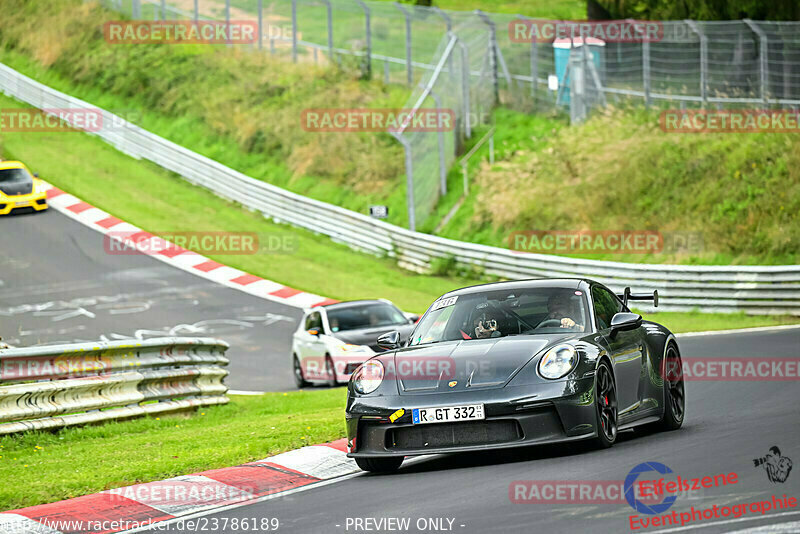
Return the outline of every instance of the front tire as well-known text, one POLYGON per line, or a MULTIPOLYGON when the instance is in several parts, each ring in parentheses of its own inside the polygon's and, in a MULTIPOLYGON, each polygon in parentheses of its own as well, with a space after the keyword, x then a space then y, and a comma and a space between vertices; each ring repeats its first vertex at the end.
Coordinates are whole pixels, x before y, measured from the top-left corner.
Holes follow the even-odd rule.
POLYGON ((664 371, 662 375, 663 379, 664 401, 664 413, 661 420, 657 425, 661 430, 668 431, 675 430, 681 427, 685 416, 685 393, 681 359, 676 346, 674 344, 670 344, 667 349, 664 359, 662 363, 664 371))
POLYGON ((301 365, 297 356, 293 354, 293 374, 294 378, 295 386, 299 389, 309 386, 309 382, 306 381, 304 377, 301 365))
POLYGON ((326 373, 330 378, 326 381, 326 385, 330 387, 337 387, 338 383, 336 376, 335 368, 334 363, 330 355, 326 355, 325 359, 326 373))
POLYGON ((595 377, 595 402, 597 435, 592 442, 598 448, 603 449, 611 447, 616 442, 618 428, 617 417, 618 418, 616 388, 614 378, 609 365, 606 361, 602 361, 598 367, 595 377))
POLYGON ((377 458, 365 458, 359 457, 355 458, 356 463, 360 469, 370 472, 381 473, 388 473, 396 471, 400 467, 404 460, 404 457, 377 458))

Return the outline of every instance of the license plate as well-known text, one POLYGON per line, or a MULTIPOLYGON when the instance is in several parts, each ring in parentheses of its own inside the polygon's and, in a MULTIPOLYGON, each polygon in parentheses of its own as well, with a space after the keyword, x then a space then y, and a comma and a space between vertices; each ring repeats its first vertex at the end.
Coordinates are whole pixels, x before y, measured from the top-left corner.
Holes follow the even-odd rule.
POLYGON ((413 424, 424 424, 454 422, 485 419, 484 408, 483 404, 444 407, 422 408, 417 408, 412 410, 413 420, 413 424))
POLYGON ((21 202, 16 202, 15 205, 17 207, 25 207, 30 205, 30 201, 19 201, 21 202))

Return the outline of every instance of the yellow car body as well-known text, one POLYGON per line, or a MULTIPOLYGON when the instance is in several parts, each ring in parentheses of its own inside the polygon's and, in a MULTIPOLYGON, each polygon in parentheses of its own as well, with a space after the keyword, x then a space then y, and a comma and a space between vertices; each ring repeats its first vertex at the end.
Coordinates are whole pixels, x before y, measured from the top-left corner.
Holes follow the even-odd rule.
POLYGON ((39 212, 48 209, 46 190, 44 183, 31 173, 24 164, 18 161, 0 161, 0 215, 8 214, 15 210, 29 208, 39 212))

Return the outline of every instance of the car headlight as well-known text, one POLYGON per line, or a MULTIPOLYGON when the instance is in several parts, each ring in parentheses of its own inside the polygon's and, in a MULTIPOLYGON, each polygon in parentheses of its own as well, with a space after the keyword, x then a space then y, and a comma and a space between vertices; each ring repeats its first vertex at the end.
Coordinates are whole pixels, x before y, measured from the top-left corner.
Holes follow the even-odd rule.
POLYGON ((562 377, 569 373, 575 366, 578 359, 576 351, 573 346, 566 344, 562 344, 554 347, 547 352, 541 359, 539 363, 539 372, 541 376, 547 379, 557 379, 562 377))
POLYGON ((362 345, 357 345, 346 343, 338 347, 342 352, 355 353, 366 352, 369 347, 362 345))
POLYGON ((358 368, 353 379, 353 387, 355 391, 361 394, 368 394, 375 391, 380 385, 384 376, 384 368, 380 361, 375 360, 371 360, 366 362, 358 368))

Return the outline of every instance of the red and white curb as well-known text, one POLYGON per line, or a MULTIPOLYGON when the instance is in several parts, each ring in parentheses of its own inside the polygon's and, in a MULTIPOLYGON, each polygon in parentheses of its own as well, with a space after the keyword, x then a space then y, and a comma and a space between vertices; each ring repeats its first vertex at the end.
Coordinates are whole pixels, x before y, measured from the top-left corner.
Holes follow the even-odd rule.
POLYGON ((65 192, 50 184, 46 184, 48 201, 50 207, 112 239, 120 240, 121 235, 127 236, 138 244, 140 250, 162 250, 156 253, 147 253, 152 257, 179 269, 237 290, 262 298, 297 308, 305 308, 337 302, 333 299, 295 289, 219 263, 192 251, 176 246, 164 247, 159 245, 164 240, 91 205, 72 195, 65 192))
POLYGON ((63 501, 0 513, 0 532, 7 534, 25 534, 32 533, 55 534, 119 532, 142 527, 232 505, 244 505, 326 481, 331 481, 360 471, 354 461, 346 457, 346 439, 341 439, 330 443, 305 447, 234 467, 206 471, 159 481, 118 488, 63 501))

